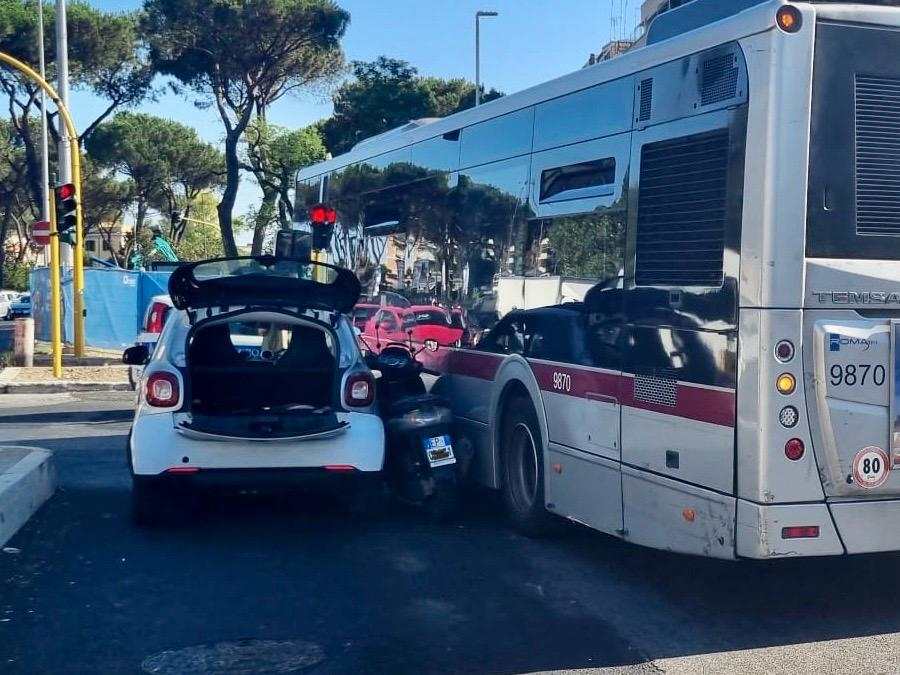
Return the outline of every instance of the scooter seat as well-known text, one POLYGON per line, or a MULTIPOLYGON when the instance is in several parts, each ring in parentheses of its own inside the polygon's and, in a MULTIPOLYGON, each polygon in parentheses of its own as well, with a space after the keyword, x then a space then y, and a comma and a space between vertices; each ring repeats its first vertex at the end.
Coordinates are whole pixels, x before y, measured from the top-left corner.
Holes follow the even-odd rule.
POLYGON ((449 407, 448 401, 442 397, 428 393, 405 396, 391 403, 389 410, 390 416, 397 416, 405 414, 413 410, 428 407, 449 407))

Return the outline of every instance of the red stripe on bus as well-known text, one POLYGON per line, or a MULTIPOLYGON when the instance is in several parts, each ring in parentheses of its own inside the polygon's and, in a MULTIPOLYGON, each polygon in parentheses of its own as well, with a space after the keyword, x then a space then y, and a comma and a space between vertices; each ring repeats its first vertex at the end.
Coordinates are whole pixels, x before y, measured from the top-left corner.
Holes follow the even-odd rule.
MULTIPOLYGON (((528 360, 541 391, 598 401, 608 398, 610 403, 616 401, 625 406, 734 428, 736 421, 736 396, 734 391, 712 389, 680 382, 676 386, 675 405, 667 405, 648 402, 634 397, 634 376, 579 368, 568 365, 543 363, 528 360)), ((492 381, 504 356, 456 349, 450 353, 449 373, 492 381)))
POLYGON ((487 380, 493 380, 504 356, 482 352, 477 352, 455 349, 450 352, 448 371, 453 374, 467 376, 487 380))

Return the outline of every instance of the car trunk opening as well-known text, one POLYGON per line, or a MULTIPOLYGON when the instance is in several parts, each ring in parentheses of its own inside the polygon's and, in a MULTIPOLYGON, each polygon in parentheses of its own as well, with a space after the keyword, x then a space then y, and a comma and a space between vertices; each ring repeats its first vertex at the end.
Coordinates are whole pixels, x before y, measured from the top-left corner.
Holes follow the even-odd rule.
POLYGON ((329 327, 316 321, 277 313, 256 312, 246 315, 234 315, 225 319, 212 319, 200 324, 192 331, 187 348, 187 362, 189 389, 189 417, 181 422, 181 427, 193 433, 242 438, 287 438, 325 434, 342 428, 334 410, 338 403, 338 342, 334 333, 329 327))

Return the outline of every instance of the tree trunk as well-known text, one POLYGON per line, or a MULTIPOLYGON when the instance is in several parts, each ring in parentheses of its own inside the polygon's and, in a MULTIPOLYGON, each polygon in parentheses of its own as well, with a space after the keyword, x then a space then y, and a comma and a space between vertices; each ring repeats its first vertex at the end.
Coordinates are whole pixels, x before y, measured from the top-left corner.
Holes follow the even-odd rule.
POLYGON ((238 152, 238 145, 242 131, 234 131, 226 133, 225 144, 226 185, 220 202, 217 207, 220 228, 225 257, 232 257, 237 256, 237 249, 233 229, 233 210, 236 200, 240 179, 240 166, 238 152))
POLYGON ((137 201, 136 218, 135 217, 134 237, 135 241, 137 243, 139 234, 144 224, 148 208, 147 201, 143 197, 139 197, 137 201))
POLYGON ((260 255, 265 241, 265 236, 268 229, 275 217, 275 204, 277 197, 277 192, 269 188, 263 188, 263 198, 255 217, 253 237, 251 251, 251 255, 260 255))

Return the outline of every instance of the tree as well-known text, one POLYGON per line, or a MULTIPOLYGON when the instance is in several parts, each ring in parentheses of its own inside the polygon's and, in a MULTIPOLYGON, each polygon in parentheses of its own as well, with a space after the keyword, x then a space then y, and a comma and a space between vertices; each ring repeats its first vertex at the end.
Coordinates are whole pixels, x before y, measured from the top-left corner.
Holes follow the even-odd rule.
MULTIPOLYGON (((142 48, 135 13, 103 12, 82 1, 69 2, 67 10, 71 83, 74 89, 88 90, 104 99, 107 103, 97 116, 88 123, 78 140, 82 142, 108 117, 118 108, 134 105, 149 95, 153 72, 142 48)), ((36 128, 27 121, 38 114, 39 90, 34 83, 4 67, 0 69, 0 90, 7 96, 10 121, 15 134, 20 138, 28 170, 26 184, 33 200, 39 204, 41 199, 41 182, 40 159, 36 128)), ((32 65, 38 64, 37 39, 38 25, 36 3, 32 0, 0 0, 0 50, 32 65)), ((46 58, 48 66, 48 79, 55 79, 55 14, 52 3, 44 8, 46 58)), ((54 125, 57 114, 49 104, 50 132, 57 141, 59 134, 54 125)))
POLYGON ((149 38, 151 60, 158 72, 173 76, 186 87, 204 97, 202 105, 215 105, 225 129, 225 187, 217 212, 226 255, 235 255, 237 250, 234 238, 233 211, 240 180, 239 142, 255 114, 264 120, 267 108, 285 95, 327 81, 343 69, 343 57, 339 44, 349 22, 349 14, 330 0, 145 0, 143 27, 149 38))
POLYGON ((86 145, 90 158, 100 166, 129 179, 132 185, 135 211, 135 231, 138 241, 150 207, 170 215, 169 211, 178 208, 189 209, 191 202, 201 191, 220 185, 223 162, 220 153, 212 146, 201 141, 195 130, 180 123, 146 114, 123 111, 96 128, 86 145))
POLYGON ((216 196, 209 191, 200 193, 195 199, 193 211, 193 220, 182 239, 176 246, 176 250, 180 259, 186 261, 195 261, 224 256, 224 252, 221 235, 217 223, 216 196))
POLYGON ((116 225, 121 225, 125 211, 130 207, 134 200, 135 189, 133 180, 127 179, 118 179, 113 170, 104 170, 91 160, 84 162, 82 167, 83 209, 83 219, 84 235, 96 230, 101 236, 117 265, 124 266, 123 251, 114 248, 114 236, 116 225))
MULTIPOLYGON (((348 151, 358 141, 399 126, 411 120, 429 117, 444 117, 474 105, 475 85, 463 79, 444 80, 440 78, 420 76, 415 68, 405 61, 382 56, 372 62, 353 62, 353 79, 343 84, 333 96, 334 115, 321 124, 328 149, 335 155, 348 151)), ((485 101, 503 96, 500 92, 492 90, 483 96, 485 101)))
POLYGON ((314 126, 293 130, 270 124, 257 117, 248 128, 245 134, 246 145, 245 150, 246 168, 252 172, 263 193, 263 199, 253 215, 253 235, 251 255, 261 254, 268 229, 277 220, 283 229, 289 227, 293 212, 293 205, 290 197, 297 171, 302 168, 325 158, 326 151, 319 129, 314 126))

